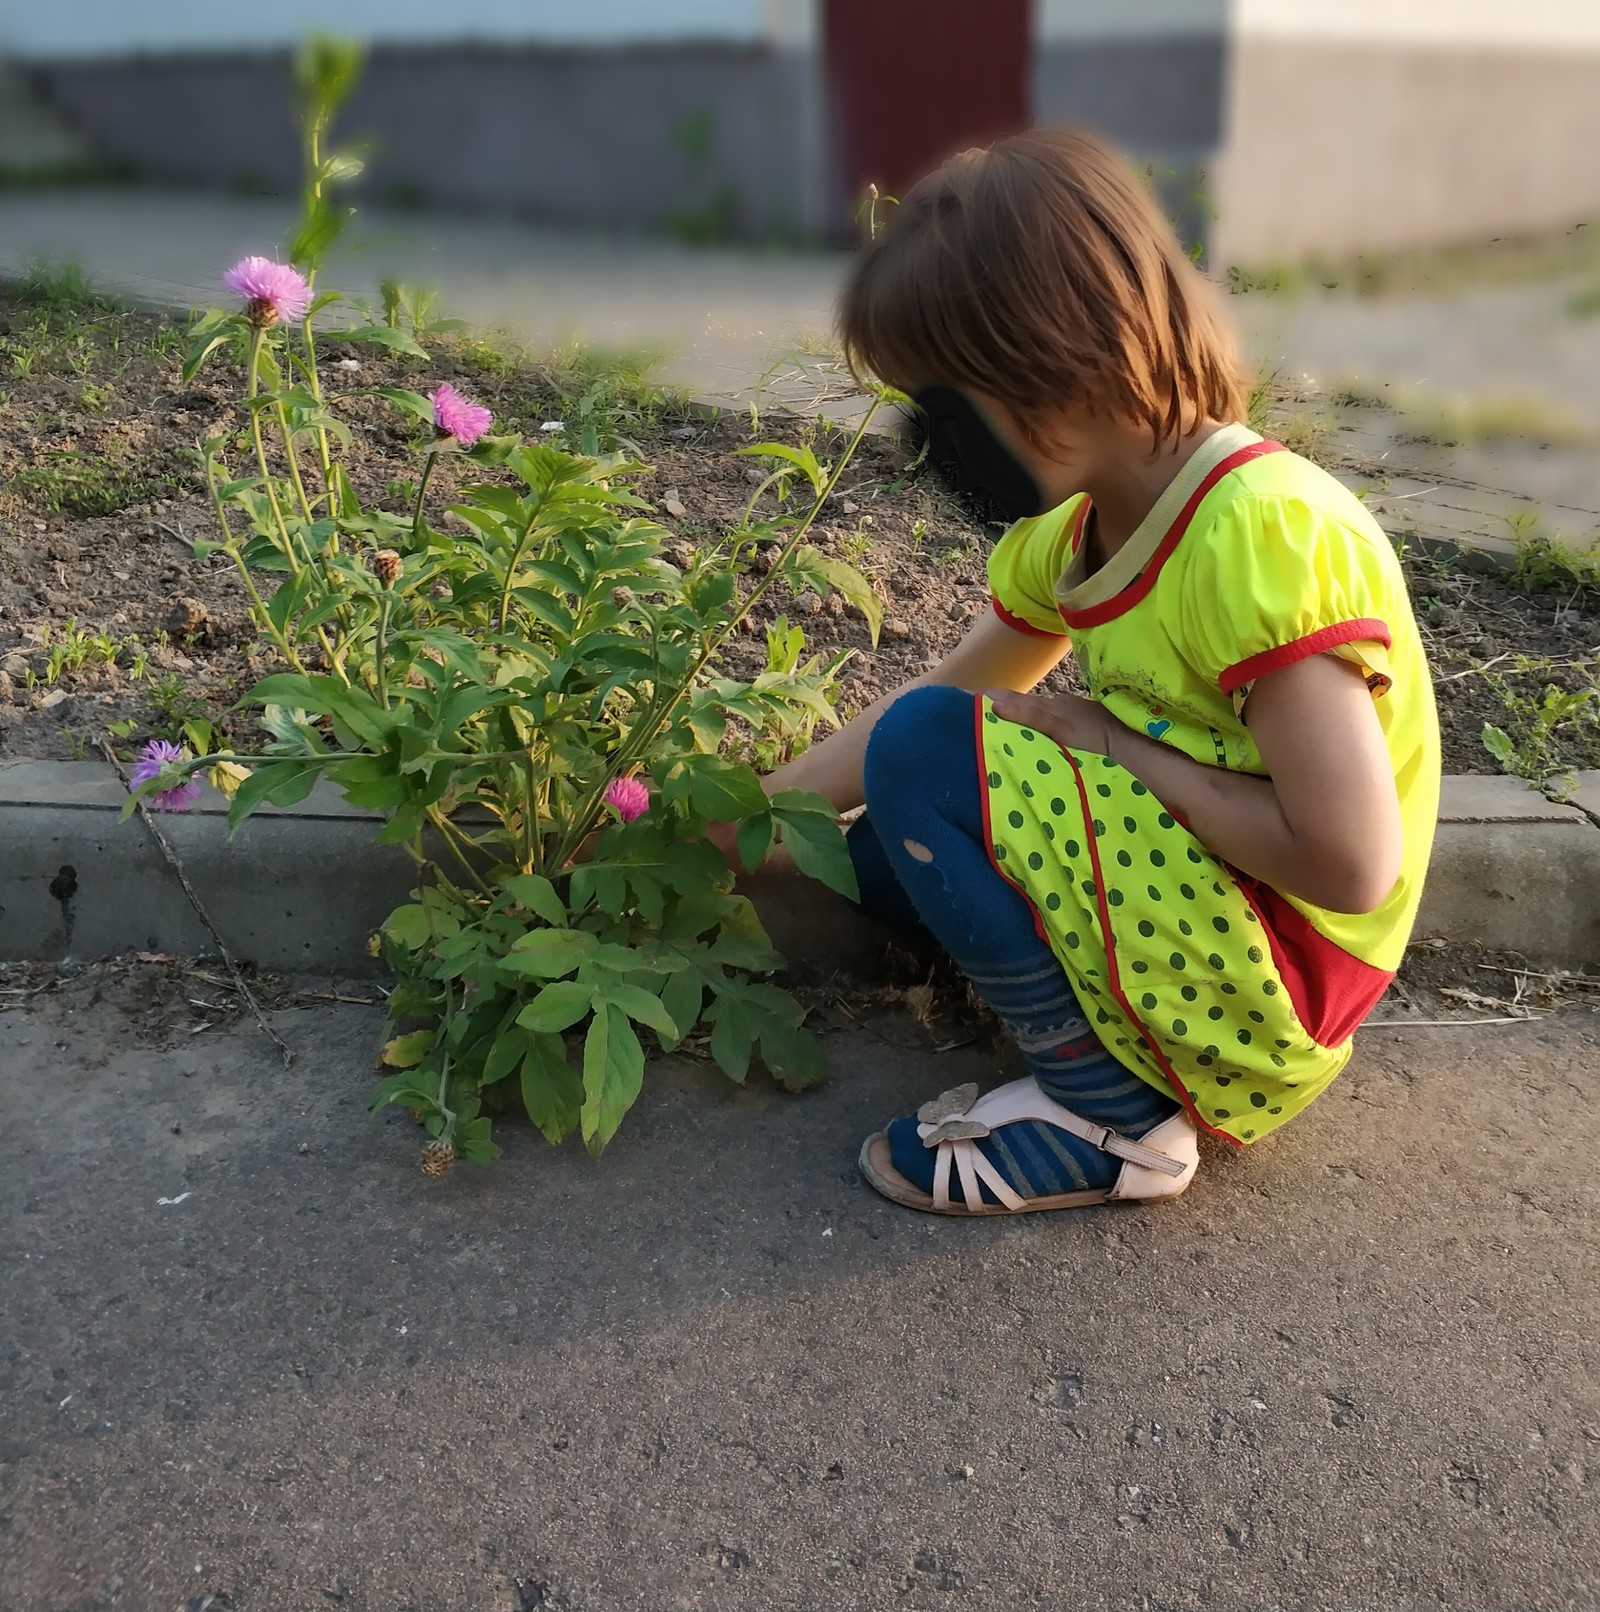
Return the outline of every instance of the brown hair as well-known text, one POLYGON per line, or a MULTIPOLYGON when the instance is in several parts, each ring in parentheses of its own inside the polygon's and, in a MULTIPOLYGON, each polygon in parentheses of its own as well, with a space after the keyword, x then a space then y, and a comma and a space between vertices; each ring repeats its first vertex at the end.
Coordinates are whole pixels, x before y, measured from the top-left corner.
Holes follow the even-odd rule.
POLYGON ((1211 292, 1135 173, 1099 140, 1079 130, 1026 132, 956 156, 913 188, 859 262, 841 299, 840 324, 846 357, 857 376, 870 372, 892 384, 945 383, 990 395, 1014 410, 1037 445, 1043 417, 1066 402, 1149 428, 1157 447, 1206 419, 1242 420, 1246 410, 1245 389, 1233 342, 1212 302, 1211 292))

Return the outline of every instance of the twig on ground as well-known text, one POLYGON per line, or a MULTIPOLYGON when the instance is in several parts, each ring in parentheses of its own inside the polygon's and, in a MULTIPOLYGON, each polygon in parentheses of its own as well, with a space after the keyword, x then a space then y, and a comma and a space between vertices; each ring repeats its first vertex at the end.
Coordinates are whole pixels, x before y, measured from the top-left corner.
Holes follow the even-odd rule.
POLYGON ((1529 979, 1548 981, 1559 986, 1571 986, 1585 989, 1600 990, 1600 975, 1591 975, 1574 972, 1542 972, 1534 970, 1480 962, 1476 966, 1482 969, 1529 979))
MULTIPOLYGON (((180 860, 143 800, 135 800, 137 810, 166 862, 173 871, 191 906, 214 941, 227 968, 234 987, 249 1004, 258 1025, 279 1051, 284 1068, 293 1067, 295 1053, 268 1023, 260 1004, 252 992, 231 952, 223 940, 189 880, 180 860)), ((129 779, 109 741, 102 739, 99 746, 125 787, 129 787, 129 779)))
POLYGON ((293 1001, 323 1001, 368 1006, 383 1005, 383 998, 379 997, 367 998, 348 995, 335 992, 299 991, 294 993, 293 1001))
POLYGON ((1518 1016, 1419 1020, 1397 1019, 1372 1019, 1367 1022, 1369 1028, 1403 1029, 1429 1027, 1481 1026, 1526 1024, 1546 1015, 1540 1014, 1526 1014, 1518 1016))

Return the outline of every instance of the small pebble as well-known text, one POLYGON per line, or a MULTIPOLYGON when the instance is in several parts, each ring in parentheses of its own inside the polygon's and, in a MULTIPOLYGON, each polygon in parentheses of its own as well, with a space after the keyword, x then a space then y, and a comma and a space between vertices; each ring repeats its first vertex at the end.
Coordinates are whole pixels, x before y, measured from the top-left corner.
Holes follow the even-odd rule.
POLYGON ((911 635, 911 627, 909 622, 903 618, 895 617, 885 621, 883 628, 884 635, 889 638, 899 640, 908 639, 911 635))
POLYGON ((806 592, 796 598, 793 607, 797 614, 810 615, 820 613, 822 609, 822 602, 815 593, 806 592))
POLYGON ((675 490, 671 490, 660 500, 660 507, 670 516, 677 519, 685 519, 688 513, 686 508, 676 494, 675 490))

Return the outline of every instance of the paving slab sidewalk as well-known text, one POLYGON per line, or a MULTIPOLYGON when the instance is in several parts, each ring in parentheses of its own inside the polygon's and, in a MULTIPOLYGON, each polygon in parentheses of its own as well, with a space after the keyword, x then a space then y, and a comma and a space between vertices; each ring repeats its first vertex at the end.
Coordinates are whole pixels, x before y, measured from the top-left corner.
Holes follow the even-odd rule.
MULTIPOLYGON (((1600 1266, 1597 1250, 1600 1048, 1592 1015, 1487 1029, 1366 1029, 1354 1065, 1298 1125, 1242 1157, 1210 1152, 1194 1190, 1171 1206, 957 1224, 884 1204, 855 1180, 854 1151, 863 1133, 944 1085, 1006 1073, 990 1054, 908 1052, 866 1034, 832 1038, 836 1078, 798 1100, 677 1062, 654 1070, 637 1113, 599 1163, 508 1128, 499 1165, 423 1179, 410 1123, 364 1124, 376 1014, 333 1006, 275 1016, 302 1059, 287 1073, 250 1027, 146 1049, 120 1033, 109 1009, 47 998, 0 1017, 0 1511, 7 1612, 527 1611, 692 1608, 1590 1608, 1600 1600, 1600 1266)), ((879 1031, 911 1046, 915 1027, 884 1020, 879 1031)))
MULTIPOLYGON (((1580 541, 1600 529, 1600 321, 1573 316, 1572 296, 1591 285, 1579 277, 1367 297, 1346 294, 1244 295, 1228 301, 1255 365, 1295 387, 1309 375, 1324 396, 1347 384, 1401 398, 1455 399, 1523 409, 1535 439, 1441 449, 1405 440, 1406 418, 1371 408, 1337 410, 1335 445, 1351 484, 1383 489, 1380 517, 1393 527, 1493 548, 1505 546, 1513 521, 1535 515, 1546 529, 1580 541), (1565 438, 1549 445, 1537 439, 1541 414, 1564 426, 1565 438)), ((665 376, 703 397, 852 418, 862 401, 830 352, 834 300, 849 261, 844 254, 713 249, 515 221, 364 210, 330 268, 330 283, 371 299, 384 275, 437 288, 449 312, 543 347, 569 339, 661 351, 665 376)), ((18 273, 34 261, 75 261, 102 287, 158 305, 184 308, 215 304, 223 269, 245 251, 276 252, 291 231, 291 210, 280 201, 139 188, 0 193, 0 275, 18 273)))

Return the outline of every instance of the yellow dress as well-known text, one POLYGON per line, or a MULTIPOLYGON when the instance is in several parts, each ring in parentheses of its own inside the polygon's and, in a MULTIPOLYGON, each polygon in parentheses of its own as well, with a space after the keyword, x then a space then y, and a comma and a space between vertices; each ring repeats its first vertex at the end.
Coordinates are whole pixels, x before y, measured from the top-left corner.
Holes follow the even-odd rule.
POLYGON ((1355 497, 1317 467, 1241 426, 1228 426, 1198 449, 1133 538, 1098 573, 1085 574, 1086 495, 1011 528, 991 556, 990 577, 996 613, 1019 630, 1068 636, 1088 689, 1122 722, 1205 763, 1263 776, 1266 770, 1241 714, 1255 678, 1317 653, 1336 653, 1364 668, 1397 780, 1404 841, 1402 871, 1390 896, 1371 914, 1339 914, 1279 892, 1219 861, 1132 775, 1106 757, 1068 750, 976 703, 990 854, 998 871, 1023 893, 1109 1051, 1136 1074, 1182 1101, 1201 1127, 1239 1143, 1259 1140, 1310 1102, 1348 1061, 1353 1033, 1392 979, 1414 922, 1436 822, 1440 760, 1431 680, 1398 561, 1386 536, 1355 497))

